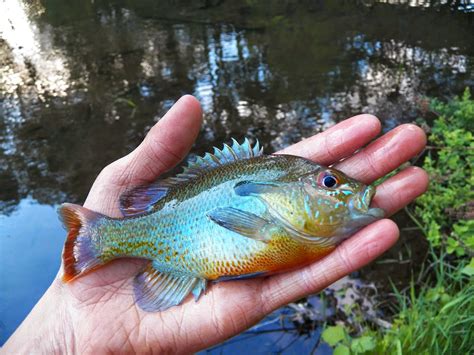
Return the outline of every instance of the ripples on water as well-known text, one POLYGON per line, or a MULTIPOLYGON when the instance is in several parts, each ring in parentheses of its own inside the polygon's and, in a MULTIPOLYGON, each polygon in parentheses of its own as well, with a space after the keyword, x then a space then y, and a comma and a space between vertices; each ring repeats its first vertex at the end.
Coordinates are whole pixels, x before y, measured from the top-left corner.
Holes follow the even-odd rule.
POLYGON ((139 4, 123 1, 82 2, 73 5, 55 1, 9 1, 0 3, 0 196, 1 289, 0 344, 6 339, 36 301, 55 274, 63 233, 51 207, 64 201, 81 202, 101 167, 132 150, 152 125, 185 93, 194 94, 203 105, 205 121, 193 152, 203 153, 209 146, 245 136, 259 139, 269 153, 309 136, 345 118, 361 112, 374 113, 382 119, 386 130, 415 118, 423 96, 449 97, 474 84, 473 63, 474 58, 472 5, 467 2, 388 1, 376 2, 273 2, 271 7, 266 2, 188 1, 169 2, 144 1, 139 4), (33 232, 20 221, 27 216, 47 216, 48 224, 39 223, 33 232), (17 243, 27 243, 32 253, 9 260, 5 256, 24 247, 17 243), (33 272, 40 265, 55 265, 38 281, 33 272))

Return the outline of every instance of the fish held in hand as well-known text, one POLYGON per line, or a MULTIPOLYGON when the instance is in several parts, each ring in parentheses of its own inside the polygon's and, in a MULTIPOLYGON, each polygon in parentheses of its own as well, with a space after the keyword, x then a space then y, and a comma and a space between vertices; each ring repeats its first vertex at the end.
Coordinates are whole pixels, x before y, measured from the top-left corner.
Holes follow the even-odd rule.
POLYGON ((342 241, 363 227, 383 217, 383 210, 369 207, 376 188, 367 186, 334 169, 322 166, 303 158, 289 155, 263 155, 258 143, 252 147, 247 139, 241 145, 234 140, 232 145, 197 158, 174 177, 160 180, 149 185, 137 187, 121 195, 120 204, 124 218, 111 218, 89 210, 81 206, 65 203, 58 210, 68 233, 63 252, 64 281, 68 282, 117 258, 132 257, 148 259, 147 265, 133 280, 135 299, 139 306, 146 311, 161 311, 179 304, 191 293, 198 299, 209 280, 218 281, 270 274, 303 266, 321 258, 329 253, 342 241))

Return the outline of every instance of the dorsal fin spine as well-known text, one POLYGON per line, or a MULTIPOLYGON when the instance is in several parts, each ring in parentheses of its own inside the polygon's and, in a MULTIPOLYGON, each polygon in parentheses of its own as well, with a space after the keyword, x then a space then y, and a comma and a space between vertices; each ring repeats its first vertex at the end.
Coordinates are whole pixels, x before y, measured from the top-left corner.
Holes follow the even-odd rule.
POLYGON ((181 175, 196 175, 203 171, 207 171, 208 168, 213 168, 217 166, 226 164, 234 161, 246 159, 259 156, 263 154, 263 149, 261 149, 258 139, 253 147, 252 146, 246 137, 244 141, 241 145, 234 139, 232 139, 232 145, 224 144, 222 149, 215 147, 213 149, 213 153, 206 153, 203 157, 198 157, 184 168, 182 173, 177 175, 176 178, 185 177, 181 175))

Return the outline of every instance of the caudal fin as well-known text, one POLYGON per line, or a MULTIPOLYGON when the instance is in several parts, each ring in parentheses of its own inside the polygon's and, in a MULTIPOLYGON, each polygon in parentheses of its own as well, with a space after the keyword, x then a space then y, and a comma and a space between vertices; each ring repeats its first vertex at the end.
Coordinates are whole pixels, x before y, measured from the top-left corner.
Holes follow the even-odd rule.
POLYGON ((99 253, 98 246, 94 245, 95 238, 91 238, 96 223, 103 215, 97 213, 75 204, 66 203, 59 206, 58 213, 68 233, 62 254, 64 268, 63 281, 68 282, 80 275, 93 269, 103 264, 99 257, 99 253))

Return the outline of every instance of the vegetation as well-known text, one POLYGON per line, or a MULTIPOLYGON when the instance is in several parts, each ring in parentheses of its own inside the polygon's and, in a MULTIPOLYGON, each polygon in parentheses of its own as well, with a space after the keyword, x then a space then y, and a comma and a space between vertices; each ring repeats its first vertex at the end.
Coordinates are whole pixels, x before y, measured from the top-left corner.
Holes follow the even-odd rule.
POLYGON ((390 328, 373 330, 367 325, 362 332, 354 333, 350 327, 342 324, 326 328, 321 336, 323 340, 334 348, 334 354, 377 354, 381 353, 396 354, 466 354, 474 352, 474 259, 474 177, 473 173, 474 157, 474 102, 467 88, 461 98, 456 97, 447 104, 433 99, 429 108, 438 117, 432 122, 427 153, 423 162, 423 168, 430 174, 431 182, 429 191, 417 200, 413 213, 408 209, 407 212, 426 237, 431 247, 430 256, 421 274, 411 282, 407 290, 395 290, 398 307, 390 328))
POLYGON ((395 354, 465 354, 472 353, 473 348, 472 340, 474 336, 474 283, 470 280, 458 269, 445 264, 444 258, 435 261, 437 282, 435 286, 428 288, 420 288, 417 293, 415 283, 411 284, 407 295, 397 292, 397 300, 399 304, 399 312, 394 319, 391 329, 381 331, 365 330, 361 337, 351 337, 347 326, 339 325, 326 328, 322 336, 323 340, 334 347, 334 354, 338 355, 347 354, 378 354, 382 353, 395 354))
POLYGON ((418 222, 432 246, 440 248, 450 254, 454 253, 458 256, 467 255, 474 256, 474 173, 474 138, 472 132, 474 132, 474 101, 470 98, 470 93, 467 88, 461 99, 456 98, 447 104, 434 100, 431 105, 433 110, 438 116, 434 123, 429 140, 432 145, 428 151, 423 166, 430 175, 431 183, 429 191, 418 199, 415 213, 422 225, 418 222))

